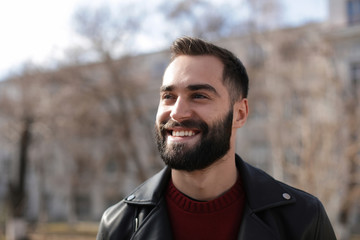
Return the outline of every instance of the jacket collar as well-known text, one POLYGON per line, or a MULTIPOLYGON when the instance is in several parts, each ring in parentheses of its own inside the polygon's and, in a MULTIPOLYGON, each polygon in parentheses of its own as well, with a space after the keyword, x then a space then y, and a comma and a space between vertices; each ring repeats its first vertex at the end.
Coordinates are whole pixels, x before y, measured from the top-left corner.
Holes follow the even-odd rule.
MULTIPOLYGON (((280 183, 261 170, 256 168, 245 162, 236 154, 236 164, 242 178, 248 206, 254 212, 261 211, 270 208, 284 205, 296 202, 296 199, 288 192, 284 189, 280 183)), ((130 204, 153 205, 157 204, 164 193, 170 178, 171 174, 170 168, 166 167, 158 173, 138 187, 129 195, 126 197, 124 201, 130 204)))
POLYGON ((124 199, 124 201, 131 204, 150 205, 156 205, 164 193, 167 185, 169 181, 171 175, 171 171, 169 167, 165 167, 158 173, 149 179, 139 186, 130 194, 124 199))
POLYGON ((259 169, 252 166, 244 161, 236 154, 236 164, 242 178, 244 188, 248 205, 253 212, 258 212, 270 208, 294 203, 296 200, 294 196, 284 188, 282 184, 277 181, 269 175, 263 171, 259 169))

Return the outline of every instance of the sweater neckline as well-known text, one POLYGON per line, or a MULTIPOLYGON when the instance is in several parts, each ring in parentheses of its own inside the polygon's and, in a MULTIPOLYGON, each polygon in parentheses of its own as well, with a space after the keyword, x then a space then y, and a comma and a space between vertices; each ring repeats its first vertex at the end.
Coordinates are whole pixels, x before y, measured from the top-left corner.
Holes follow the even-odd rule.
POLYGON ((172 201, 175 205, 184 211, 191 213, 208 213, 217 212, 222 210, 228 207, 242 199, 244 192, 243 187, 239 176, 236 182, 230 189, 220 196, 212 200, 208 201, 198 201, 191 198, 187 196, 178 190, 174 185, 171 178, 168 185, 166 194, 168 201, 172 201))

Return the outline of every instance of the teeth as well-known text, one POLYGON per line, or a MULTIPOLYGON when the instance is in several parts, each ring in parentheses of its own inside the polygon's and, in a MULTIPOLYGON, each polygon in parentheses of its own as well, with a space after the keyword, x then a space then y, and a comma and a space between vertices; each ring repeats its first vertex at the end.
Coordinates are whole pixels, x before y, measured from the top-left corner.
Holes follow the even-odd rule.
POLYGON ((195 135, 195 132, 191 131, 172 131, 172 136, 177 136, 175 137, 182 136, 180 137, 187 136, 191 136, 195 135))

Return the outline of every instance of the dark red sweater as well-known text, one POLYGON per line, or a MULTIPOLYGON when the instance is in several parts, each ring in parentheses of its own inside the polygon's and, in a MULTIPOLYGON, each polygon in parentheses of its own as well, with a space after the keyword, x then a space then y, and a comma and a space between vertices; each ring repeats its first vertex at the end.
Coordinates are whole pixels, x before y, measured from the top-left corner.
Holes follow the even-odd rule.
POLYGON ((244 205, 244 191, 240 180, 238 180, 231 189, 221 196, 213 200, 206 202, 202 202, 193 200, 183 194, 173 185, 172 181, 169 183, 166 194, 167 205, 170 221, 172 226, 174 240, 189 240, 193 239, 200 240, 213 240, 225 239, 224 240, 236 239, 239 231, 244 205))

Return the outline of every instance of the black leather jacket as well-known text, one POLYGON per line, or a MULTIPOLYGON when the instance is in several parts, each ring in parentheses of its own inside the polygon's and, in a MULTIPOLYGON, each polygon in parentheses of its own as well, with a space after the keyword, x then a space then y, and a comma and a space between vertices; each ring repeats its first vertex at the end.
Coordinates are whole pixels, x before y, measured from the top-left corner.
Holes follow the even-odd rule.
MULTIPOLYGON (((246 195, 246 202, 238 239, 243 240, 308 240, 331 240, 336 239, 333 229, 321 202, 314 196, 275 180, 264 172, 248 164, 236 156, 237 167, 243 180, 243 184, 246 195)), ((172 239, 172 232, 170 223, 168 218, 167 209, 164 193, 171 174, 170 169, 166 167, 160 172, 141 185, 122 201, 105 211, 100 224, 97 240, 120 239, 142 239, 167 240, 172 239)))

